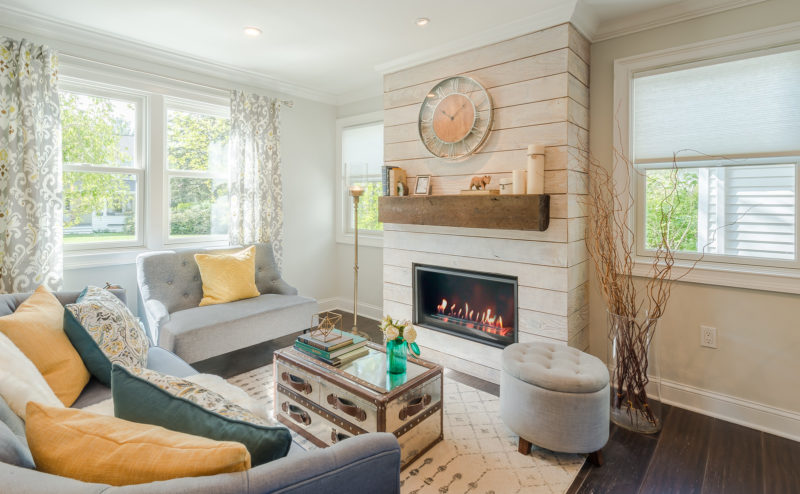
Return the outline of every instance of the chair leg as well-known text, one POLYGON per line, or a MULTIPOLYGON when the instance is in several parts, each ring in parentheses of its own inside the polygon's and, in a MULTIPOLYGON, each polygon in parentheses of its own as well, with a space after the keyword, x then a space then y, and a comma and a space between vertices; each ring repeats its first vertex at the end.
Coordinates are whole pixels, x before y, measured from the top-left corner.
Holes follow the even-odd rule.
POLYGON ((603 453, 602 455, 602 450, 598 450, 593 452, 588 455, 588 459, 591 463, 597 467, 603 466, 604 462, 603 453))
POLYGON ((519 453, 526 455, 530 454, 532 446, 532 444, 528 441, 521 437, 519 438, 518 449, 519 453))

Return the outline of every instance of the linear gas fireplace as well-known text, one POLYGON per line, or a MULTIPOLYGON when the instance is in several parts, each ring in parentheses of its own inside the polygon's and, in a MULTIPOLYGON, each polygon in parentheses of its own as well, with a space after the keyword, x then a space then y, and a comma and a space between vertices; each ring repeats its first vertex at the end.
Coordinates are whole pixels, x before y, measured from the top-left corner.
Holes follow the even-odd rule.
POLYGON ((517 277, 417 264, 413 264, 413 324, 502 348, 516 342, 518 322, 517 309, 517 277))

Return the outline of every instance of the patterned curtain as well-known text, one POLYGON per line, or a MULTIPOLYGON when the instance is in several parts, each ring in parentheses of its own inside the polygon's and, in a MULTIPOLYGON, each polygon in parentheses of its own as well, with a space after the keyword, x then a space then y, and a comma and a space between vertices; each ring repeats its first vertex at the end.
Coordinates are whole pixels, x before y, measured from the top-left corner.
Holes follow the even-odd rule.
POLYGON ((26 40, 18 41, 0 36, 0 293, 30 291, 42 284, 53 290, 60 288, 62 277, 62 213, 61 136, 56 53, 45 46, 36 46, 26 40))
POLYGON ((231 221, 229 231, 231 244, 244 244, 262 242, 271 242, 277 265, 282 266, 283 204, 280 152, 280 100, 238 91, 233 91, 231 97, 230 176, 231 221))

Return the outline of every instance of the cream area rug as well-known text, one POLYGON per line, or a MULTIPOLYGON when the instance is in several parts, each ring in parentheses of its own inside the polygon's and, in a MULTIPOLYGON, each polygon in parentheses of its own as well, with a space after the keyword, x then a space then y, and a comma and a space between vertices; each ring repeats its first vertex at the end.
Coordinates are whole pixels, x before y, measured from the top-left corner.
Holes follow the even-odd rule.
MULTIPOLYGON (((499 414, 499 398, 455 381, 445 376, 444 385, 444 439, 401 473, 402 494, 452 494, 463 493, 486 494, 560 494, 566 492, 584 463, 586 456, 556 453, 534 447, 532 453, 526 456, 517 452, 517 437, 503 424, 499 414)), ((229 382, 243 389, 264 408, 269 411, 273 410, 273 372, 271 364, 231 378, 229 382)), ((292 431, 296 442, 306 450, 317 447, 292 431)))

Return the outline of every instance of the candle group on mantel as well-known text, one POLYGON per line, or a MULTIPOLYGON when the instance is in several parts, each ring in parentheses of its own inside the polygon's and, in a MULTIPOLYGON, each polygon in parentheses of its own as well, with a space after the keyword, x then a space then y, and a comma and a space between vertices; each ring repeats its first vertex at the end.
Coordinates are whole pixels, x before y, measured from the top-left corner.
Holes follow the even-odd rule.
POLYGON ((512 171, 513 194, 544 194, 544 174, 545 146, 541 144, 532 144, 528 146, 527 155, 527 169, 518 169, 512 171))
MULTIPOLYGON (((545 146, 541 144, 532 144, 528 146, 527 156, 527 183, 526 190, 527 194, 544 194, 544 176, 545 146)), ((515 185, 516 183, 516 174, 515 176, 515 185)))

